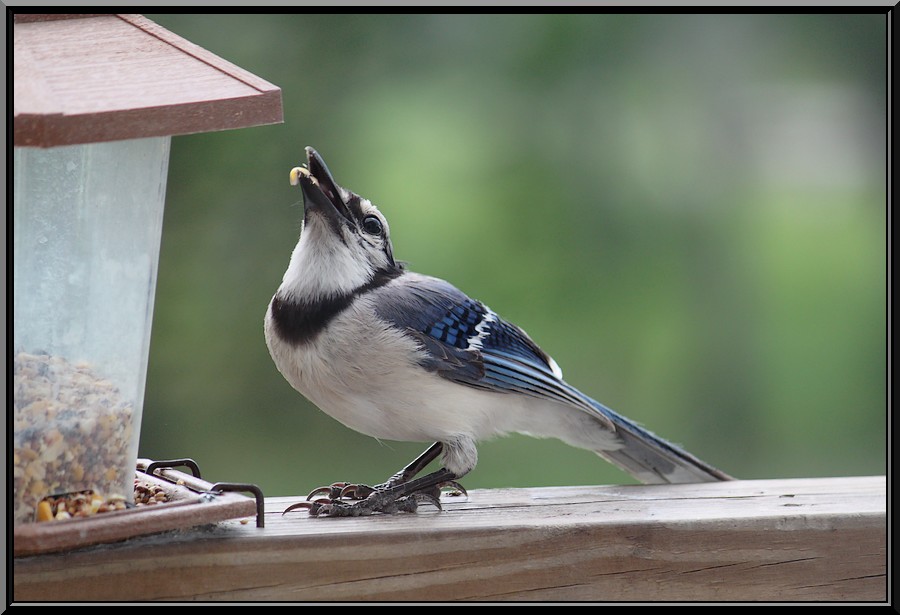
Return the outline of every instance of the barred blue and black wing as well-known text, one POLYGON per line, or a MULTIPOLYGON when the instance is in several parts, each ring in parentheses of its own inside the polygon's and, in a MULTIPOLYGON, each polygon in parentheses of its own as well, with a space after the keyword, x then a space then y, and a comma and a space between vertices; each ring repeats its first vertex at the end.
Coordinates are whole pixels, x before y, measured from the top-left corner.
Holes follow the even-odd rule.
POLYGON ((616 434, 619 442, 618 448, 596 452, 641 481, 647 483, 711 481, 728 480, 728 476, 675 445, 659 437, 582 393, 564 381, 559 366, 522 329, 504 320, 487 307, 443 280, 410 273, 395 281, 404 286, 403 292, 386 293, 378 300, 378 314, 416 339, 425 351, 422 367, 460 384, 501 393, 516 393, 577 407, 594 417, 602 427, 616 434))
POLYGON ((501 392, 516 392, 578 405, 579 395, 561 380, 561 373, 554 360, 535 344, 524 331, 502 319, 482 303, 469 297, 445 281, 411 273, 396 282, 403 285, 403 292, 391 292, 378 299, 378 314, 416 338, 427 352, 421 363, 424 368, 461 384, 501 392))

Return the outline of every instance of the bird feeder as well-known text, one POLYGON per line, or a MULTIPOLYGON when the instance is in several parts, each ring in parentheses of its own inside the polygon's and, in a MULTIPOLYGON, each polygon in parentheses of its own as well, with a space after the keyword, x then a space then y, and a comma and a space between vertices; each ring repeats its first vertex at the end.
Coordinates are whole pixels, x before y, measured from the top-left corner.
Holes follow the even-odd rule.
POLYGON ((171 136, 282 122, 281 90, 137 15, 15 15, 14 23, 14 442, 13 461, 15 525, 36 522, 40 502, 48 495, 89 490, 106 496, 133 492, 161 234, 171 136))

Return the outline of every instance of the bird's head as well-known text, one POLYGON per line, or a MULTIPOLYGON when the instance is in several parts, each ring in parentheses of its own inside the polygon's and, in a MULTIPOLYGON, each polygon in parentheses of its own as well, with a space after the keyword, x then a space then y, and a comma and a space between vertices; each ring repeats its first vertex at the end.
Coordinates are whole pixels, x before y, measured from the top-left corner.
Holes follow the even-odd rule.
POLYGON ((338 185, 320 155, 312 147, 306 147, 307 164, 290 170, 290 184, 301 186, 304 203, 304 216, 303 229, 284 280, 306 299, 318 299, 352 292, 370 283, 378 276, 397 272, 400 268, 393 257, 387 220, 370 201, 338 185))

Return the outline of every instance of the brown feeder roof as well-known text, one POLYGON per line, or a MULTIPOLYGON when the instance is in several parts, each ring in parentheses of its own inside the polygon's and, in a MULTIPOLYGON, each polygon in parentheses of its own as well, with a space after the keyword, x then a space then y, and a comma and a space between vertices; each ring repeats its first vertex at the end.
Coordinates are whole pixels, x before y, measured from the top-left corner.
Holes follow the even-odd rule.
POLYGON ((46 147, 148 137, 199 133, 283 122, 281 89, 172 33, 138 14, 74 15, 46 15, 16 14, 14 29, 14 145, 46 147))

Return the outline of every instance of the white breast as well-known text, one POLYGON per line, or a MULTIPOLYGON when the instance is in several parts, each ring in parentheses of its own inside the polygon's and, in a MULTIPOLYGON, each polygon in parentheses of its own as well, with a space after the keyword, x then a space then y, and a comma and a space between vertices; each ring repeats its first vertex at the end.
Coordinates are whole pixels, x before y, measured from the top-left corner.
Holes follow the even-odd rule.
MULTIPOLYGON (((421 352, 412 339, 384 325, 364 299, 358 299, 311 342, 298 345, 287 344, 275 334, 270 313, 265 318, 266 341, 275 364, 290 384, 325 412, 350 428, 376 438, 409 441, 445 440, 462 435, 478 436, 475 432, 493 432, 488 419, 491 403, 485 404, 484 393, 450 382, 415 366, 421 352)), ((487 401, 492 403, 494 395, 487 394, 487 401)))

